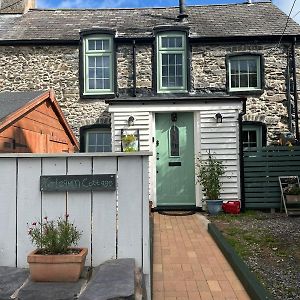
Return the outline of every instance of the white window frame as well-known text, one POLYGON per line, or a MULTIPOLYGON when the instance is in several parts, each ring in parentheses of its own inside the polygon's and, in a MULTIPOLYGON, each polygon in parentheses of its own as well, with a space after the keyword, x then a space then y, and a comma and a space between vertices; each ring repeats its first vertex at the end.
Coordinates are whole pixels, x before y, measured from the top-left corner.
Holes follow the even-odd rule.
POLYGON ((113 41, 113 37, 109 35, 104 35, 95 34, 89 35, 84 37, 83 42, 83 65, 84 73, 83 71, 84 81, 84 88, 83 95, 89 95, 114 94, 114 59, 113 52, 114 46, 113 41), (105 56, 109 56, 109 62, 110 72, 109 76, 110 80, 110 87, 107 89, 89 89, 89 77, 88 62, 88 58, 93 56, 100 57, 105 56), (88 42, 91 40, 109 40, 109 49, 105 50, 88 50, 88 42))
POLYGON ((262 88, 261 71, 262 73, 261 66, 261 55, 232 55, 234 56, 229 56, 228 61, 228 88, 229 92, 252 91, 260 91, 262 88), (257 68, 256 73, 257 71, 257 83, 256 87, 232 87, 231 78, 231 64, 232 60, 247 61, 251 59, 252 60, 256 60, 256 64, 257 68))
POLYGON ((186 33, 182 32, 178 32, 174 31, 175 32, 170 32, 162 33, 158 34, 156 38, 157 52, 157 93, 171 93, 178 92, 182 93, 187 92, 187 38, 186 33), (162 54, 182 54, 182 68, 183 84, 182 86, 166 87, 162 86, 162 54), (182 47, 170 48, 166 48, 162 47, 162 38, 166 37, 178 37, 182 38, 182 47))
MULTIPOLYGON (((95 128, 93 129, 87 129, 84 134, 85 134, 85 152, 90 152, 88 151, 89 145, 89 134, 94 133, 109 133, 111 138, 112 138, 111 131, 109 128, 95 128)), ((110 144, 111 148, 111 151, 94 151, 97 153, 102 153, 111 152, 112 150, 112 139, 110 144)))

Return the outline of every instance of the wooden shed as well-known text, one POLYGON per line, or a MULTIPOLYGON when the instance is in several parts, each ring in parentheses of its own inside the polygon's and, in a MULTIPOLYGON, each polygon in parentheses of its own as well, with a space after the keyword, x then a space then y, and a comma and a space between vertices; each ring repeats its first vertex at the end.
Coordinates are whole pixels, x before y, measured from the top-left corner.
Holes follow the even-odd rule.
POLYGON ((77 140, 55 98, 54 92, 52 90, 48 91, 12 92, 0 92, 0 152, 11 153, 11 152, 26 153, 47 153, 70 152, 77 152, 79 148, 77 140))

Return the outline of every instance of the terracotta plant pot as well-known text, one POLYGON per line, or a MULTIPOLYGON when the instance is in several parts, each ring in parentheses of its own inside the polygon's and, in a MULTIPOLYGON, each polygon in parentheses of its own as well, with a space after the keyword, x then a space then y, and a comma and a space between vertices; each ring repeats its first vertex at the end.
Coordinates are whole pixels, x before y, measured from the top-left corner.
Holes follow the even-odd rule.
POLYGON ((30 275, 32 281, 45 282, 74 282, 78 280, 82 271, 84 267, 86 256, 88 252, 88 248, 73 248, 80 251, 78 254, 49 255, 37 254, 39 250, 35 250, 30 253, 27 257, 27 261, 29 264, 30 275))

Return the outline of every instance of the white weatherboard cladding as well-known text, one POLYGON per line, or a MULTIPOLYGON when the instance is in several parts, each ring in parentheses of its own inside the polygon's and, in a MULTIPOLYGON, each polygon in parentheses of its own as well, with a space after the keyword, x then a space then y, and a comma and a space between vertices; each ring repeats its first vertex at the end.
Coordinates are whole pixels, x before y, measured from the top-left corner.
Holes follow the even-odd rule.
POLYGON ((207 159, 209 151, 212 154, 218 159, 222 160, 225 167, 225 173, 221 180, 223 184, 222 185, 221 198, 225 200, 232 200, 239 199, 239 147, 238 114, 238 110, 227 110, 223 109, 216 112, 222 113, 223 120, 222 123, 216 123, 215 115, 216 111, 200 111, 200 126, 199 130, 200 146, 198 153, 200 153, 203 159, 207 159))
POLYGON ((121 152, 121 130, 132 130, 139 129, 140 151, 150 151, 150 146, 149 139, 151 127, 150 126, 150 116, 149 112, 134 112, 130 113, 118 112, 114 113, 113 119, 114 123, 114 146, 115 152, 121 152), (129 116, 134 116, 134 125, 129 127, 128 124, 128 120, 129 116))
MULTIPOLYGON (((239 160, 239 135, 238 116, 242 109, 242 102, 232 101, 225 99, 221 101, 193 102, 181 104, 179 102, 167 104, 133 105, 118 105, 110 106, 109 109, 112 115, 112 138, 114 142, 115 151, 121 151, 121 129, 128 129, 127 120, 130 115, 134 116, 135 120, 135 124, 129 129, 139 129, 141 150, 152 151, 154 156, 150 157, 149 166, 150 198, 156 207, 156 196, 155 187, 156 177, 155 166, 156 158, 155 145, 152 140, 155 130, 155 114, 166 112, 194 112, 195 131, 194 136, 194 146, 195 154, 201 153, 205 159, 209 150, 219 159, 223 160, 226 169, 226 173, 221 180, 223 181, 221 196, 223 200, 233 200, 240 199, 240 183, 239 160), (217 124, 215 117, 216 113, 221 113, 223 118, 223 123, 217 124)), ((202 206, 202 194, 199 184, 196 184, 196 206, 202 206)))

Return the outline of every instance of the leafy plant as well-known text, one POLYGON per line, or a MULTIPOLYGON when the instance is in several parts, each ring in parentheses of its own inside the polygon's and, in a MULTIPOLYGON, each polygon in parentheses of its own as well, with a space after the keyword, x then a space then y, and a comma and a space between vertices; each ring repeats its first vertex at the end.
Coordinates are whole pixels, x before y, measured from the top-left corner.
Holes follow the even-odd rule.
POLYGON ((300 195, 300 187, 295 185, 290 185, 292 186, 289 186, 284 190, 285 194, 290 195, 300 195))
POLYGON ((49 221, 46 216, 41 222, 33 222, 28 231, 32 243, 40 249, 40 253, 45 254, 65 254, 70 253, 70 246, 76 246, 80 238, 82 233, 77 229, 75 225, 68 220, 69 216, 67 214, 64 220, 60 217, 56 220, 49 221))
POLYGON ((125 144, 129 144, 135 142, 136 140, 136 136, 133 134, 128 134, 123 136, 122 135, 122 140, 125 144))
POLYGON ((215 200, 219 199, 221 187, 220 177, 225 174, 225 168, 222 162, 213 157, 213 155, 209 153, 208 160, 202 160, 199 156, 197 159, 196 168, 196 172, 197 182, 201 183, 204 192, 206 196, 209 200, 215 200))

